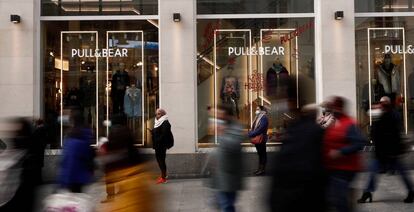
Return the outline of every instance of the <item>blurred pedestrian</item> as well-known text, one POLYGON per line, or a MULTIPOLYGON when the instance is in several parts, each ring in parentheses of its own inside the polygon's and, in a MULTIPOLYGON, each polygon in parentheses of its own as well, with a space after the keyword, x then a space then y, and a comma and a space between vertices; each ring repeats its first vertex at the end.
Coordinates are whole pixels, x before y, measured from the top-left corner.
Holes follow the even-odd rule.
POLYGON ((138 155, 133 155, 135 147, 134 146, 134 137, 130 131, 125 125, 126 120, 124 116, 120 114, 114 114, 111 121, 111 125, 109 133, 108 138, 102 145, 100 150, 103 156, 104 160, 106 191, 107 195, 106 199, 102 201, 103 203, 107 202, 112 201, 115 195, 115 184, 109 181, 109 173, 117 168, 117 162, 120 161, 128 162, 133 159, 138 155))
POLYGON ((364 203, 367 201, 372 202, 372 194, 376 189, 376 177, 382 169, 392 168, 392 170, 397 170, 401 176, 408 192, 407 198, 403 200, 406 203, 413 203, 414 197, 414 188, 406 169, 405 169, 400 157, 404 153, 401 135, 401 128, 402 130, 400 115, 392 106, 391 99, 385 96, 380 99, 380 107, 382 112, 378 120, 374 121, 371 130, 371 137, 375 145, 375 158, 371 160, 369 168, 370 174, 368 183, 364 190, 362 196, 358 201, 358 203, 364 203))
POLYGON ((326 103, 323 103, 322 106, 323 107, 322 114, 318 119, 317 122, 318 123, 325 129, 331 126, 335 123, 335 118, 332 112, 329 108, 328 110, 326 103))
POLYGON ((133 212, 148 211, 155 211, 153 195, 149 185, 150 179, 152 175, 149 172, 145 162, 134 145, 135 141, 133 134, 125 125, 125 117, 121 115, 114 115, 109 135, 106 149, 106 153, 103 157, 105 169, 105 178, 107 194, 107 200, 102 202, 106 204, 102 207, 102 211, 129 211, 133 212))
POLYGON ((360 151, 366 141, 356 125, 356 121, 346 114, 346 101, 343 97, 335 96, 328 101, 327 106, 333 113, 336 120, 334 125, 327 127, 324 138, 324 161, 329 177, 328 193, 330 203, 335 207, 338 212, 347 212, 352 211, 351 203, 349 199, 351 192, 350 185, 354 178, 357 172, 361 171, 360 151))
POLYGON ((303 108, 298 119, 289 124, 286 130, 285 135, 282 140, 282 145, 275 161, 273 180, 269 200, 271 211, 284 212, 316 211, 321 212, 325 211, 325 194, 326 178, 322 160, 322 146, 324 131, 315 121, 316 117, 316 106, 309 106, 303 108))
POLYGON ((30 166, 32 170, 32 174, 33 182, 36 184, 40 184, 43 182, 42 175, 42 169, 44 165, 44 154, 46 146, 49 140, 49 136, 47 127, 43 121, 43 120, 39 119, 35 121, 35 123, 34 130, 32 136, 32 141, 29 145, 28 155, 30 163, 29 167, 30 166))
POLYGON ((246 139, 243 135, 242 126, 236 122, 234 113, 231 106, 218 106, 216 114, 217 122, 217 139, 219 144, 213 157, 213 161, 214 167, 211 182, 212 187, 217 190, 217 199, 222 212, 231 212, 236 211, 234 206, 237 196, 237 191, 242 189, 242 173, 243 163, 241 142, 246 139))
POLYGON ((264 106, 258 106, 255 111, 256 116, 253 122, 252 127, 248 134, 249 138, 250 136, 251 142, 255 145, 259 159, 259 164, 258 169, 253 173, 258 176, 265 174, 265 170, 267 159, 266 144, 268 139, 267 130, 268 132, 269 121, 267 116, 267 112, 264 106))
MULTIPOLYGON (((2 173, 2 183, 10 183, 15 182, 14 185, 2 185, 0 189, 6 189, 5 192, 10 192, 10 196, 6 193, 4 194, 12 198, 8 202, 0 206, 0 211, 27 211, 29 212, 34 210, 35 189, 38 184, 37 177, 37 167, 32 167, 33 164, 30 147, 33 146, 32 129, 32 124, 27 118, 14 118, 11 122, 14 128, 13 136, 11 144, 7 147, 7 151, 3 152, 7 156, 6 160, 13 159, 13 165, 4 173, 2 173), (18 179, 10 179, 10 176, 13 176, 18 179)), ((3 195, 1 199, 5 198, 3 195)), ((1 162, 6 163, 6 161, 1 162)))
POLYGON ((85 185, 91 183, 93 177, 94 167, 94 161, 95 151, 91 146, 93 137, 91 129, 84 127, 84 122, 82 113, 78 110, 74 109, 70 112, 70 117, 71 129, 68 135, 64 139, 62 156, 59 177, 59 183, 61 187, 75 193, 81 193, 85 185))
POLYGON ((174 140, 173 135, 171 129, 171 124, 169 123, 167 114, 164 109, 160 108, 156 110, 156 115, 154 127, 152 131, 153 148, 155 151, 156 158, 161 172, 161 176, 157 180, 156 184, 167 183, 167 176, 166 155, 166 151, 171 148, 174 144, 174 140))

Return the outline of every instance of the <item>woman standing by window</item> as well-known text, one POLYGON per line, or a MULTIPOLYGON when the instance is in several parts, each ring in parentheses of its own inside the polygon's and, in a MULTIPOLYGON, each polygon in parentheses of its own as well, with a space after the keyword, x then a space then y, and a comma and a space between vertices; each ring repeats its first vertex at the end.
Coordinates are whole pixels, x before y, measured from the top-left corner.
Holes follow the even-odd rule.
POLYGON ((258 106, 256 109, 256 116, 253 122, 251 131, 247 134, 251 139, 252 143, 255 145, 257 152, 259 156, 259 165, 258 169, 253 173, 256 175, 263 175, 265 172, 265 168, 267 160, 266 143, 268 138, 267 134, 269 121, 268 120, 267 114, 266 110, 264 106, 258 106))
POLYGON ((167 114, 164 109, 157 109, 154 127, 152 131, 153 144, 153 148, 155 151, 156 158, 161 171, 161 176, 157 180, 157 184, 166 183, 167 181, 167 169, 165 159, 166 161, 166 151, 172 147, 174 143, 174 139, 171 130, 171 124, 169 123, 167 114))

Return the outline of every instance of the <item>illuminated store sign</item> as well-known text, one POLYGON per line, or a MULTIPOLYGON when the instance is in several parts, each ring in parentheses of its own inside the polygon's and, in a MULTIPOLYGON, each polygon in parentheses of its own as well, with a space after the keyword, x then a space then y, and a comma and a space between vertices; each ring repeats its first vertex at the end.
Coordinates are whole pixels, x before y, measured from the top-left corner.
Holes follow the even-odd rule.
POLYGON ((120 49, 71 49, 71 57, 81 57, 79 58, 87 57, 85 58, 92 57, 128 57, 128 49, 124 48, 120 49))
POLYGON ((414 54, 414 49, 413 45, 408 45, 406 49, 404 51, 403 45, 386 45, 384 46, 385 52, 383 53, 390 54, 414 54))
POLYGON ((250 56, 250 55, 254 56, 258 55, 260 56, 267 55, 265 56, 280 55, 285 55, 285 51, 284 47, 280 46, 278 47, 260 47, 258 48, 254 47, 248 48, 250 47, 229 47, 228 50, 228 54, 229 56, 233 55, 237 56, 246 55, 250 56))

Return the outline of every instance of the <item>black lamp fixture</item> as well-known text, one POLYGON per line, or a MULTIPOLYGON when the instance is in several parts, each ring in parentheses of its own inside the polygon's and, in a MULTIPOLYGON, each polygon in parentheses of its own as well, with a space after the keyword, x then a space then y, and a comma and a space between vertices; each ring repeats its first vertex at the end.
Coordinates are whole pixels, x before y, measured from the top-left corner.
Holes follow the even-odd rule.
POLYGON ((180 22, 181 18, 180 13, 173 13, 173 21, 176 22, 180 22))
POLYGON ((10 21, 16 24, 19 23, 20 23, 20 16, 18 15, 13 15, 13 13, 10 17, 10 21))
POLYGON ((342 11, 336 11, 335 14, 335 20, 342 20, 344 17, 344 12, 342 11))

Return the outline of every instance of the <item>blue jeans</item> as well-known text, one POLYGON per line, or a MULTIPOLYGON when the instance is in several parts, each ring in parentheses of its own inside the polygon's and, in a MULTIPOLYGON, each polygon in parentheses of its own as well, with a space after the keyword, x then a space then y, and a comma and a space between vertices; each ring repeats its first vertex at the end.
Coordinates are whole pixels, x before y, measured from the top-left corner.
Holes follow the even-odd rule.
POLYGON ((398 160, 400 159, 395 158, 395 159, 388 160, 387 162, 381 162, 377 159, 373 159, 370 163, 369 168, 369 172, 370 172, 368 184, 365 190, 365 192, 374 192, 376 189, 376 176, 380 171, 382 166, 383 167, 388 167, 394 170, 398 171, 408 191, 413 191, 413 185, 411 181, 408 176, 408 174, 402 163, 398 160))
POLYGON ((329 203, 339 212, 348 212, 352 210, 351 207, 349 198, 351 190, 350 185, 355 176, 355 172, 347 171, 331 171, 329 174, 329 178, 328 197, 329 203))
POLYGON ((235 212, 235 206, 234 206, 236 199, 236 192, 225 192, 219 191, 218 194, 218 201, 222 212, 235 212))

